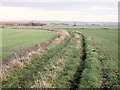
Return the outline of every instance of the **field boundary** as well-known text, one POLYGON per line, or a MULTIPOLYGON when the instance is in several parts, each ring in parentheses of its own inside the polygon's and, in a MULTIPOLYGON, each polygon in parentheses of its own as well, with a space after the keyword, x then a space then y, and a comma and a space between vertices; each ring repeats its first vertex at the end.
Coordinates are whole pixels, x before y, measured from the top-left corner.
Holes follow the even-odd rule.
MULTIPOLYGON (((52 30, 52 31, 57 33, 55 37, 51 40, 49 40, 49 41, 34 45, 33 47, 24 49, 23 50, 19 50, 17 53, 12 55, 8 57, 4 60, 1 60, 0 63, 2 66, 1 65, 2 71, 1 70, 2 77, 5 77, 9 70, 10 72, 10 69, 14 69, 15 70, 23 67, 24 65, 22 64, 31 62, 31 58, 36 55, 41 53, 49 47, 47 46, 53 45, 57 45, 65 39, 65 37, 69 35, 69 33, 67 31, 63 30, 52 30)), ((13 28, 16 29, 21 29, 19 28, 13 28)), ((45 30, 47 29, 43 29, 41 30, 45 30)), ((25 28, 28 29, 30 28, 25 28)), ((31 27, 30 29, 32 29, 31 27)), ((40 30, 39 28, 38 30, 40 30)))

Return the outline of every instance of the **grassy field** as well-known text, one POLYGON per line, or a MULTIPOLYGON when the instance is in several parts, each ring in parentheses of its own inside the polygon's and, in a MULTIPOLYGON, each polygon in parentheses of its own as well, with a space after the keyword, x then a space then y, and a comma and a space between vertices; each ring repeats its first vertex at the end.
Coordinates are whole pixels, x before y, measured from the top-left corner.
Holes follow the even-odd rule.
POLYGON ((24 29, 9 29, 5 28, 7 29, 2 29, 2 48, 5 49, 18 49, 22 48, 29 47, 38 43, 44 42, 49 40, 53 38, 55 35, 55 33, 53 32, 42 30, 38 30, 24 29))
POLYGON ((5 51, 17 50, 22 49, 33 46, 33 45, 38 44, 42 42, 44 42, 50 40, 54 37, 55 37, 55 32, 52 32, 43 30, 39 30, 25 29, 16 29, 4 28, 6 29, 2 29, 2 48, 4 52, 3 54, 2 52, 3 57, 5 57, 12 54, 12 52, 7 52, 5 51))
POLYGON ((81 30, 79 31, 85 35, 85 36, 89 37, 93 37, 95 40, 97 44, 98 42, 99 47, 100 45, 104 52, 105 52, 109 55, 111 59, 113 59, 117 60, 118 58, 118 30, 115 29, 111 30, 101 30, 103 29, 99 30, 93 30, 95 29, 91 30, 87 29, 88 30, 81 30))
POLYGON ((86 45, 86 50, 87 56, 85 62, 85 69, 83 71, 81 81, 79 86, 82 88, 98 88, 106 86, 108 87, 115 88, 119 87, 118 80, 119 75, 118 72, 118 31, 117 27, 111 27, 111 26, 107 28, 109 29, 103 29, 103 27, 93 27, 91 28, 87 27, 83 29, 75 28, 69 28, 66 30, 71 31, 77 31, 81 33, 85 36, 87 47, 86 45))
POLYGON ((76 69, 76 66, 78 66, 80 59, 79 60, 80 52, 78 51, 82 51, 80 49, 80 35, 78 40, 77 41, 77 36, 74 34, 72 34, 72 35, 66 38, 60 45, 49 48, 48 50, 41 55, 34 58, 33 59, 31 63, 32 64, 27 65, 23 68, 17 72, 12 72, 7 80, 3 80, 3 87, 39 87, 40 84, 43 87, 61 87, 59 88, 66 87, 70 87, 70 82, 67 81, 72 78, 74 73, 76 69), (46 85, 43 85, 43 81, 46 84, 46 85), (64 83, 63 81, 64 79, 64 83), (48 85, 49 83, 50 85, 48 85), (46 86, 47 84, 48 86, 46 86))
MULTIPOLYGON (((81 29, 77 27, 72 28, 72 26, 68 28, 65 29, 69 32, 70 35, 68 36, 58 45, 49 46, 48 49, 43 52, 43 53, 32 58, 31 62, 29 64, 25 63, 25 66, 17 71, 11 70, 10 73, 7 78, 2 80, 3 87, 21 87, 28 88, 32 87, 39 88, 70 88, 74 89, 81 88, 110 88, 114 89, 119 87, 118 82, 118 32, 117 28, 112 28, 106 29, 94 27, 94 28, 90 27, 90 28, 87 27, 83 29, 81 29)), ((32 45, 41 39, 37 38, 37 39, 35 38, 39 36, 37 32, 49 32, 47 31, 33 31, 25 30, 24 32, 31 32, 31 36, 34 32, 37 36, 33 36, 30 39, 34 41, 33 38, 36 39, 36 42, 33 42, 33 44, 26 44, 26 46, 32 45)), ((43 40, 48 40, 50 36, 52 38, 54 35, 54 33, 50 34, 50 35, 46 34, 46 39, 43 40)), ((24 36, 23 31, 19 31, 17 31, 22 33, 19 37, 23 35, 24 36)), ((19 48, 17 47, 10 47, 13 49, 19 48)), ((19 46, 22 48, 25 46, 19 46)), ((29 40, 29 38, 28 41, 24 41, 26 42, 30 41, 29 40)), ((26 36, 23 38, 22 39, 26 38, 26 36)), ((19 40, 18 43, 20 43, 19 40)), ((48 28, 50 27, 45 27, 48 28)), ((6 47, 7 49, 7 44, 6 47)))
MULTIPOLYGON (((100 71, 101 67, 102 69, 107 76, 108 76, 107 79, 109 79, 109 82, 108 82, 111 87, 118 87, 118 31, 117 29, 107 30, 99 29, 101 30, 93 30, 95 29, 91 30, 87 29, 88 30, 80 30, 81 34, 82 32, 88 40, 89 44, 88 45, 92 43, 93 41, 96 48, 97 46, 98 51, 99 49, 100 55, 97 57, 102 58, 100 57, 104 58, 101 63, 100 65, 100 61, 95 62, 95 61, 93 58, 94 62, 92 63, 95 63, 99 69, 95 70, 95 66, 92 71, 89 67, 89 69, 90 70, 86 71, 86 75, 89 73, 87 72, 91 73, 89 76, 88 74, 88 77, 95 78, 95 77, 95 76, 99 76, 99 77, 96 77, 97 78, 95 79, 100 80, 100 73, 101 75, 101 73, 97 71, 100 71), (94 74, 94 77, 91 77, 92 75, 93 72, 94 74), (92 40, 88 39, 91 38, 92 38, 92 40)), ((91 86, 89 86, 91 82, 89 82, 88 88, 89 87, 91 86)), ((83 75, 84 77, 82 78, 86 78, 85 75, 83 75)), ((88 57, 89 60, 92 57, 88 57)), ((85 84, 85 86, 83 85, 85 87, 87 87, 85 84)), ((97 83, 100 84, 100 82, 97 83)), ((93 87, 95 85, 94 83, 93 87)), ((98 58, 97 60, 99 60, 98 58)))

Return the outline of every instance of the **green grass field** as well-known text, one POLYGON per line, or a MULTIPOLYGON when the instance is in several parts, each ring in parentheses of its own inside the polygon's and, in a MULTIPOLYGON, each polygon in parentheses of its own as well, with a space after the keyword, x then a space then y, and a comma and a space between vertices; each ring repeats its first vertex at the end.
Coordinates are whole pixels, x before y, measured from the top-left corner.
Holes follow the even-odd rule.
MULTIPOLYGON (((107 30, 99 29, 101 30, 93 30, 95 29, 91 30, 87 29, 88 30, 78 30, 82 33, 84 34, 82 35, 86 35, 85 36, 88 40, 91 36, 92 37, 98 49, 100 50, 101 54, 99 57, 104 57, 105 60, 102 61, 102 64, 100 64, 100 62, 97 62, 96 64, 98 67, 98 68, 102 68, 105 69, 105 73, 109 74, 108 75, 108 79, 111 81, 111 85, 113 85, 113 87, 118 87, 118 83, 117 85, 118 81, 118 31, 117 29, 107 30), (99 64, 98 66, 97 63, 99 63, 99 64)), ((91 71, 93 70, 88 70, 88 72, 92 73, 90 74, 94 73, 95 76, 98 76, 102 73, 98 72, 98 73, 96 72, 100 70, 98 70, 94 71, 96 70, 91 71)), ((99 80, 100 77, 95 78, 99 80)), ((87 41, 90 42, 94 42, 92 41, 87 41)), ((90 44, 89 42, 88 46, 90 44)), ((87 58, 90 59, 90 57, 87 58)), ((100 82, 97 83, 100 84, 100 82)), ((90 77, 92 76, 91 74, 90 77)), ((95 61, 93 62, 95 63, 95 61)), ((87 72, 86 74, 88 74, 87 72)), ((88 86, 89 88, 89 85, 88 86)))
MULTIPOLYGON (((6 51, 7 50, 14 50, 18 49, 16 50, 22 49, 33 46, 33 45, 38 44, 42 42, 45 42, 52 39, 54 36, 55 38, 55 32, 52 32, 43 30, 39 30, 25 29, 16 29, 4 28, 6 29, 2 29, 2 49, 6 51)), ((11 52, 6 52, 2 53, 2 56, 5 57, 12 54, 11 52)))
POLYGON ((25 29, 9 29, 5 28, 7 29, 2 29, 2 48, 5 49, 18 49, 28 47, 36 44, 39 43, 47 41, 51 39, 55 36, 55 33, 53 32, 41 30, 37 30, 25 29))
MULTIPOLYGON (((8 75, 7 79, 3 79, 2 83, 4 88, 5 87, 19 87, 28 88, 32 87, 39 88, 104 88, 109 87, 113 89, 119 87, 118 82, 118 32, 117 28, 109 27, 109 29, 104 29, 101 27, 93 27, 95 28, 90 27, 90 28, 86 27, 85 29, 81 29, 77 27, 72 27, 72 26, 68 28, 65 29, 68 31, 70 35, 68 36, 58 45, 49 46, 47 50, 46 50, 42 53, 33 57, 30 63, 26 63, 24 67, 16 71, 12 70, 10 72, 8 75)), ((12 30, 9 34, 8 30, 3 30, 9 35, 7 36, 3 39, 11 37, 11 39, 18 36, 21 41, 17 41, 15 38, 16 43, 10 44, 11 42, 12 40, 9 40, 9 42, 6 42, 10 45, 7 46, 7 44, 2 48, 9 48, 11 49, 22 48, 30 46, 36 43, 40 40, 42 41, 46 41, 53 37, 56 34, 51 32, 45 31, 34 31, 27 29, 29 30, 12 30), (31 43, 27 43, 21 44, 24 42, 29 42, 32 41, 31 43), (45 33, 45 38, 43 38, 43 33, 45 33), (14 35, 13 36, 9 36, 10 33, 14 35), (40 33, 38 35, 38 32, 42 32, 40 33), (13 34, 13 33, 17 33, 18 34, 13 34), (40 37, 39 35, 41 35, 41 39, 40 37), (18 46, 15 45, 17 44, 18 46)))
POLYGON ((72 34, 72 35, 66 38, 60 45, 56 46, 50 48, 41 55, 36 56, 32 61, 31 64, 27 65, 23 68, 17 72, 11 73, 9 78, 7 80, 3 80, 3 87, 10 87, 8 86, 15 87, 31 87, 35 85, 35 87, 39 87, 39 84, 42 85, 42 77, 44 80, 44 83, 48 83, 55 87, 60 87, 58 88, 67 87, 65 88, 70 87, 68 81, 73 75, 79 62, 79 58, 80 52, 79 53, 80 47, 80 39, 77 40, 76 37, 76 35, 72 34), (56 68, 53 69, 53 67, 54 67, 56 68), (44 79, 46 78, 48 78, 49 79, 44 79), (52 72, 51 71, 52 68, 52 72))
POLYGON ((100 45, 104 52, 106 52, 110 57, 110 58, 114 59, 118 59, 118 30, 114 29, 115 30, 101 30, 103 29, 99 30, 93 30, 95 29, 91 30, 87 29, 88 30, 81 30, 79 31, 85 35, 85 36, 89 37, 93 37, 95 40, 97 44, 98 42, 99 47, 100 45))

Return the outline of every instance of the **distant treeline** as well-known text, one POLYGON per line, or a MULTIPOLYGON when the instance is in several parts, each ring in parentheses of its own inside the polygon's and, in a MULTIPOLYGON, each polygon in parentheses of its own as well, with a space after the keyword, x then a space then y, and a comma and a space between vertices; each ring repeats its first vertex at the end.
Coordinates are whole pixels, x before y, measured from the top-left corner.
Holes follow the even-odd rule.
POLYGON ((47 25, 47 23, 39 22, 0 22, 1 25, 4 26, 43 26, 47 25))

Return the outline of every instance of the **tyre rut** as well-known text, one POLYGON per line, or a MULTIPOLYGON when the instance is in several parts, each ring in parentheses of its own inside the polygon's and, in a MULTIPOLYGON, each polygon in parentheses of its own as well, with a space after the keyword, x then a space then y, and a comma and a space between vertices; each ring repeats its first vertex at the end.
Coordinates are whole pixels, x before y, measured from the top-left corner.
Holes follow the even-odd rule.
POLYGON ((79 88, 80 81, 82 76, 81 76, 83 71, 85 67, 85 62, 87 54, 86 52, 86 48, 85 37, 82 35, 84 34, 78 33, 82 38, 82 55, 80 56, 80 60, 81 60, 78 66, 77 67, 76 71, 73 76, 73 78, 74 79, 70 80, 70 90, 75 90, 79 88))

